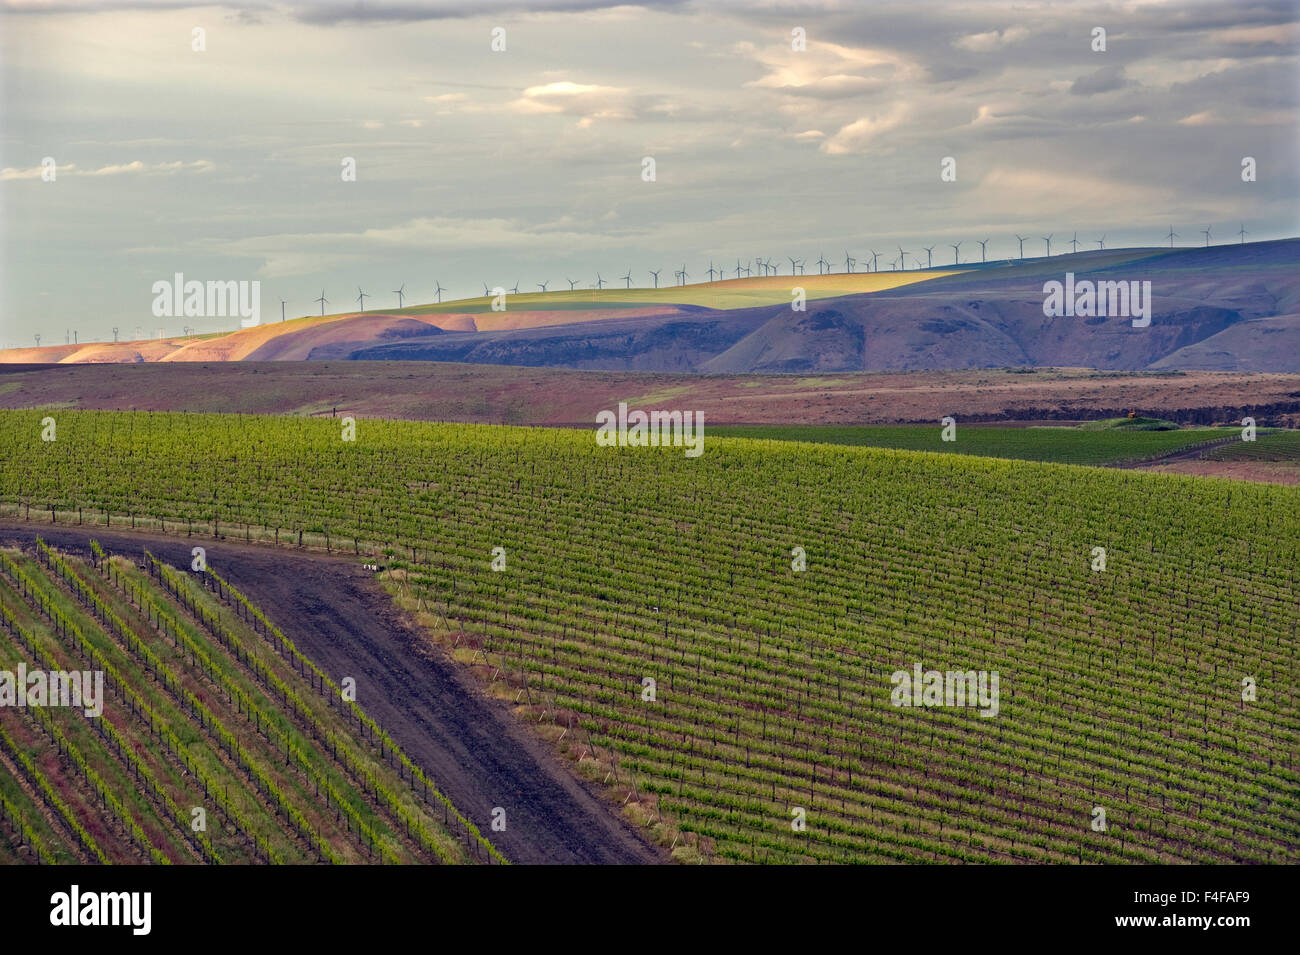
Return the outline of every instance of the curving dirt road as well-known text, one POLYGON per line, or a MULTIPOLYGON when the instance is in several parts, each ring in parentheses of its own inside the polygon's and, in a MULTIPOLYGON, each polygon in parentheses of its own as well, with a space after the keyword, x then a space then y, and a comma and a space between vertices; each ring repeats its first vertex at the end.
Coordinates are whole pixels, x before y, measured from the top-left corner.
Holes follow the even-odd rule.
POLYGON ((333 679, 356 678, 358 702, 513 863, 628 864, 667 862, 665 853, 649 845, 602 800, 577 780, 543 744, 518 723, 503 703, 483 696, 441 649, 434 648, 356 560, 204 538, 178 538, 107 528, 0 522, 0 544, 31 543, 38 535, 60 549, 89 556, 88 540, 96 538, 107 551, 137 558, 145 548, 178 567, 189 567, 191 546, 205 546, 209 563, 268 613, 288 637, 333 679), (506 831, 491 831, 492 810, 499 806, 506 809, 506 831))

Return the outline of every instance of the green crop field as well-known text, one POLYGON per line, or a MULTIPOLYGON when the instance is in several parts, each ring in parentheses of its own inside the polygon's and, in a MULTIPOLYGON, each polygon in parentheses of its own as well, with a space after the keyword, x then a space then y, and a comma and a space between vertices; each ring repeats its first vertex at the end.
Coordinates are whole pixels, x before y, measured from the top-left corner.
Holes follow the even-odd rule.
MULTIPOLYGON (((808 300, 880 291, 912 284, 963 271, 958 269, 934 269, 909 272, 802 274, 796 277, 767 276, 725 280, 693 282, 685 285, 662 285, 658 288, 635 288, 575 289, 557 288, 544 293, 530 290, 506 295, 508 310, 578 310, 622 306, 678 304, 720 309, 735 309, 777 304, 790 304, 793 287, 804 288, 808 300)), ((413 306, 391 311, 391 314, 491 313, 493 297, 477 296, 472 298, 413 306)))
POLYGON ((1300 431, 1288 430, 1289 431, 1259 432, 1255 441, 1240 441, 1215 449, 1207 454, 1208 459, 1224 461, 1262 461, 1300 464, 1300 431))
POLYGON ((354 441, 341 441, 339 422, 251 416, 57 412, 57 441, 41 441, 43 412, 0 411, 0 516, 63 523, 79 521, 305 545, 353 554, 386 554, 391 584, 441 622, 458 656, 572 758, 679 859, 756 862, 1300 862, 1300 658, 1300 489, 991 458, 708 435, 703 455, 688 459, 679 448, 597 447, 592 432, 360 420, 354 441), (994 706, 896 705, 894 677, 917 668, 999 677, 994 706))
POLYGON ((936 425, 834 426, 716 426, 708 428, 711 435, 950 453, 1056 463, 1100 465, 1139 461, 1209 443, 1237 434, 1240 428, 1193 428, 1165 431, 1116 429, 1102 430, 1068 427, 1041 427, 1019 428, 957 425, 954 442, 941 439, 942 426, 936 425))
POLYGON ((357 704, 344 702, 336 685, 303 659, 254 606, 214 574, 205 577, 213 592, 151 557, 143 568, 96 548, 93 563, 62 555, 39 541, 33 553, 0 549, 0 671, 99 672, 96 713, 77 707, 33 705, 0 708, 0 861, 155 863, 459 862, 500 857, 457 815, 462 844, 443 827, 445 800, 427 780, 410 774, 402 754, 374 728, 357 704))

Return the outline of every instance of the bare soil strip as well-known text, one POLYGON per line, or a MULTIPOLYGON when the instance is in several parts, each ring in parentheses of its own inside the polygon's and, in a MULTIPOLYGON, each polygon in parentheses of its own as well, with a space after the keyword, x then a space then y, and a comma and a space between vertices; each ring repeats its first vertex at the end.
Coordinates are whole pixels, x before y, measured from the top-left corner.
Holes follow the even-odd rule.
POLYGON ((575 778, 539 739, 518 723, 504 704, 486 697, 441 649, 436 648, 355 560, 206 538, 175 538, 115 529, 1 522, 0 543, 31 544, 38 535, 59 549, 88 556, 90 539, 97 539, 106 550, 137 559, 146 547, 161 559, 187 569, 193 546, 205 546, 209 563, 260 607, 302 651, 335 680, 355 678, 358 702, 453 801, 512 862, 539 864, 634 864, 667 862, 667 854, 651 846, 604 801, 575 778), (506 809, 506 831, 491 831, 492 810, 499 806, 506 809))

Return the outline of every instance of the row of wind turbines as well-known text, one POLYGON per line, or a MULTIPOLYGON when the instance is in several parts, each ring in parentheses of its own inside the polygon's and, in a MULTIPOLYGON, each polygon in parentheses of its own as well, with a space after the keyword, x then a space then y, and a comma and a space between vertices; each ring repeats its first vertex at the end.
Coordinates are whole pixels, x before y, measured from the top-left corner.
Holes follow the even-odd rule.
MULTIPOLYGON (((781 275, 784 263, 777 257, 764 259, 757 256, 743 263, 737 258, 734 268, 716 267, 711 259, 708 267, 702 274, 707 274, 709 282, 725 280, 729 275, 733 278, 751 277, 756 270, 760 277, 781 275)), ((925 254, 925 266, 921 266, 920 252, 905 251, 900 244, 897 258, 887 261, 888 271, 907 271, 909 254, 917 270, 934 268, 933 252, 939 245, 920 247, 925 254)), ((852 275, 860 264, 867 265, 865 272, 880 272, 879 251, 872 249, 859 259, 844 250, 843 273, 852 275)), ((1080 242, 1077 231, 1064 244, 1071 246, 1071 252, 1077 254, 1080 244, 1095 243, 1099 252, 1105 249, 1106 236, 1080 242)), ((805 275, 808 259, 786 255, 783 259, 789 263, 787 275, 805 275)), ((815 263, 819 275, 834 274, 840 260, 829 260, 821 252, 815 263)), ((685 286, 690 275, 684 262, 680 268, 672 271, 677 286, 685 286)), ((584 287, 599 290, 614 284, 598 271, 595 280, 584 287)), ((946 244, 954 253, 953 266, 961 264, 960 249, 968 240, 946 244)), ((1035 237, 1016 234, 1019 261, 1025 258, 1024 244, 1035 237)), ((992 238, 970 242, 980 246, 980 263, 987 263, 987 247, 992 238)), ((1045 255, 1051 258, 1054 232, 1038 238, 1045 242, 1045 255)), ((617 276, 615 281, 624 281, 626 290, 632 288, 633 275, 630 267, 623 276, 617 276)), ((662 269, 646 270, 652 281, 652 287, 658 289, 662 269)), ((365 312, 365 299, 375 297, 358 287, 358 294, 355 300, 365 312)), ((398 309, 404 307, 405 287, 405 283, 391 292, 398 297, 398 309)), ((520 283, 517 279, 512 287, 497 286, 505 294, 520 294, 520 283)), ((322 289, 321 295, 312 301, 320 305, 322 317, 329 302, 322 289)), ((1212 225, 1198 231, 1204 236, 1206 248, 1211 244, 1212 225)), ((1165 237, 1172 248, 1178 235, 1171 226, 1165 237)), ((547 293, 552 280, 534 283, 541 293, 547 293)), ((574 291, 582 280, 565 277, 570 291, 574 291)), ((436 280, 436 301, 441 305, 441 295, 446 289, 436 280)), ((497 292, 483 282, 483 295, 490 298, 497 292)), ((1243 244, 1248 233, 1243 222, 1237 234, 1243 244)), ((283 322, 286 300, 281 299, 283 322)))

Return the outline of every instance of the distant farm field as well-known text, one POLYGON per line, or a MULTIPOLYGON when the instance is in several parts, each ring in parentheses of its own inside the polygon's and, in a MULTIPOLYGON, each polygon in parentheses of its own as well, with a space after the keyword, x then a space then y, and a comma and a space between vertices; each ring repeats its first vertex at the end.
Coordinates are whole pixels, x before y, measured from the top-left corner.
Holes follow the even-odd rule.
POLYGON ((191 538, 219 554, 223 538, 301 543, 384 563, 389 586, 428 617, 432 634, 596 782, 615 788, 621 811, 684 861, 789 862, 1300 862, 1300 659, 1300 489, 968 456, 707 435, 703 456, 688 459, 679 448, 597 448, 592 432, 358 420, 355 442, 341 440, 340 422, 251 416, 57 412, 57 441, 41 441, 41 411, 0 412, 0 516, 35 521, 129 523, 191 538), (997 674, 1000 696, 993 706, 960 706, 961 696, 897 697, 898 673, 997 674))
POLYGON ((1165 431, 1091 430, 1072 427, 1041 427, 1013 428, 957 425, 952 442, 942 440, 942 425, 866 426, 758 426, 752 427, 722 426, 711 429, 712 435, 912 450, 1072 464, 1097 465, 1134 462, 1214 442, 1238 434, 1240 429, 1218 428, 1195 428, 1165 431))
MULTIPOLYGON (((685 285, 661 283, 659 288, 633 287, 614 287, 617 283, 606 280, 609 287, 600 290, 589 288, 565 289, 562 283, 545 293, 525 289, 519 293, 506 295, 506 309, 561 309, 576 310, 650 304, 690 305, 718 309, 734 309, 790 302, 793 287, 803 288, 808 299, 881 291, 913 284, 962 271, 958 269, 930 270, 857 273, 801 274, 797 276, 768 276, 712 281, 698 281, 685 285)), ((442 312, 491 312, 492 296, 482 296, 447 303, 415 306, 392 314, 434 314, 442 312)), ((579 315, 569 321, 581 321, 579 315)))

